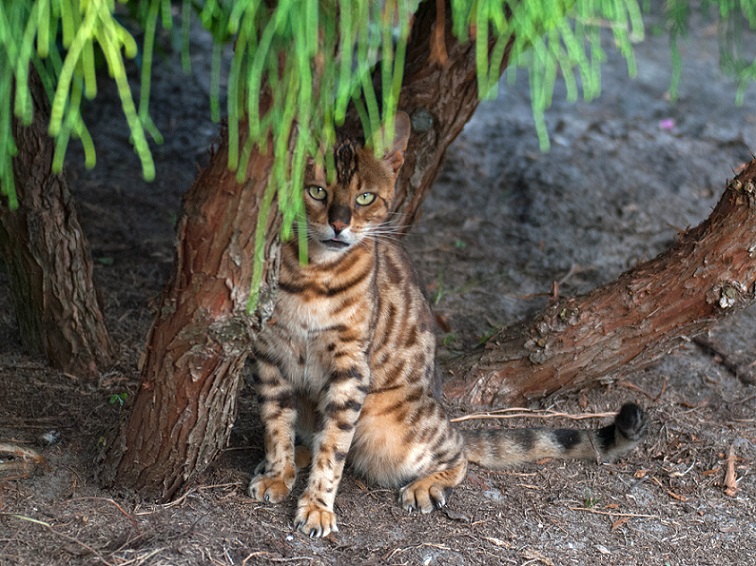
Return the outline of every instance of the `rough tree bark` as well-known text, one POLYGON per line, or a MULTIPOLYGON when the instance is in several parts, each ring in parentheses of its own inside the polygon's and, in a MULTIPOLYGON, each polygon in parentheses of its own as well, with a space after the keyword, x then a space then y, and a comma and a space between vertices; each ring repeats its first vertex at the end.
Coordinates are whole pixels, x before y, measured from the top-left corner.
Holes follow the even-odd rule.
POLYGON ((14 120, 14 133, 19 152, 13 163, 19 208, 12 212, 4 202, 0 209, 0 253, 7 267, 13 300, 23 346, 30 352, 46 356, 53 366, 77 376, 93 378, 112 363, 113 350, 93 281, 93 265, 88 246, 77 217, 74 204, 65 176, 52 173, 53 144, 46 131, 51 109, 37 73, 31 73, 30 86, 34 107, 33 123, 26 128, 14 120))
MULTIPOLYGON (((241 370, 256 332, 270 313, 277 275, 279 217, 274 206, 267 231, 264 300, 256 316, 247 317, 245 310, 252 274, 254 230, 271 163, 271 156, 253 153, 247 168, 248 181, 240 185, 227 169, 227 140, 225 131, 222 144, 185 198, 174 274, 163 296, 161 307, 148 337, 140 384, 130 415, 106 458, 101 477, 105 484, 135 489, 145 496, 163 500, 169 499, 201 472, 225 444, 235 415, 235 402, 241 370)), ((471 116, 478 102, 473 45, 460 45, 451 35, 449 18, 443 18, 448 57, 445 63, 431 53, 431 38, 436 20, 436 2, 425 2, 415 17, 399 107, 411 113, 415 127, 403 169, 397 207, 408 225, 434 179, 447 148, 471 116)))
POLYGON ((601 379, 615 379, 645 367, 725 316, 752 304, 756 298, 756 160, 752 160, 728 185, 723 196, 709 218, 695 228, 680 234, 677 241, 669 250, 621 275, 618 279, 583 296, 559 300, 530 320, 505 329, 490 339, 484 349, 456 361, 452 370, 456 378, 447 383, 446 393, 474 405, 511 405, 566 389, 574 390, 601 379))
POLYGON ((224 130, 221 144, 184 198, 184 210, 178 229, 178 244, 173 277, 163 294, 159 311, 148 335, 146 350, 141 364, 141 382, 129 418, 108 454, 101 478, 107 484, 137 489, 143 496, 164 500, 169 499, 206 467, 226 444, 233 421, 242 368, 247 358, 251 343, 265 318, 272 310, 278 263, 280 216, 274 203, 268 218, 264 286, 258 312, 251 317, 245 313, 252 277, 255 230, 273 160, 272 154, 253 153, 247 166, 248 179, 241 184, 236 181, 236 173, 228 170, 228 133, 224 130))

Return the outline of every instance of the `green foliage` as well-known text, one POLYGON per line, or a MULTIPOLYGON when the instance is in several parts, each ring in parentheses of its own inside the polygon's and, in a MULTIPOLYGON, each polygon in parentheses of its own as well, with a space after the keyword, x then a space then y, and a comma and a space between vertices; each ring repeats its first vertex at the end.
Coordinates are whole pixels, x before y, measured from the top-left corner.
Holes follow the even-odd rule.
POLYGON ((116 405, 120 408, 122 408, 128 398, 128 393, 124 392, 120 392, 122 393, 113 394, 108 397, 108 403, 112 405, 116 405))
MULTIPOLYGON (((631 43, 642 40, 644 32, 640 9, 635 0, 620 0, 613 2, 598 2, 591 0, 578 0, 574 2, 561 2, 553 0, 546 5, 524 2, 513 10, 513 22, 539 22, 541 33, 530 32, 525 41, 515 42, 512 58, 515 65, 527 67, 531 94, 531 102, 535 124, 542 151, 549 149, 549 140, 544 117, 545 110, 551 105, 555 83, 560 72, 565 83, 568 100, 575 101, 578 97, 578 84, 575 77, 576 70, 580 77, 584 98, 589 100, 599 95, 601 90, 601 63, 606 59, 602 44, 601 29, 605 24, 610 28, 615 45, 627 60, 629 76, 634 76, 637 71, 631 43)), ((515 30, 515 35, 522 35, 521 31, 515 30)))
MULTIPOLYGON (((80 114, 82 97, 93 98, 97 95, 95 51, 102 52, 109 74, 116 83, 135 148, 141 160, 145 179, 154 178, 154 167, 144 131, 150 128, 146 104, 141 113, 137 113, 126 74, 124 58, 134 58, 138 51, 137 43, 131 35, 114 17, 115 5, 114 0, 4 0, 0 5, 0 68, 5 70, 0 76, 0 184, 11 208, 17 206, 10 158, 18 152, 12 136, 11 111, 24 125, 31 122, 33 109, 28 85, 30 69, 34 67, 42 79, 52 104, 49 132, 55 139, 53 172, 61 171, 67 146, 71 137, 80 139, 84 147, 86 166, 93 167, 95 163, 94 145, 80 114)), ((151 4, 169 6, 169 0, 162 0, 151 4)), ((149 90, 149 74, 143 84, 149 90)))
MULTIPOLYGON (((718 24, 717 29, 719 45, 720 67, 725 73, 737 81, 736 102, 742 104, 746 88, 756 80, 756 60, 752 53, 746 55, 743 51, 742 41, 746 30, 756 30, 756 3, 752 0, 702 0, 697 6, 701 14, 708 18, 714 13, 718 24)), ((682 71, 682 60, 678 41, 687 36, 688 23, 694 8, 689 0, 667 0, 665 9, 666 21, 669 30, 672 67, 670 94, 673 100, 677 99, 682 71)))
POLYGON ((595 507, 601 502, 601 498, 593 494, 591 488, 586 488, 584 492, 584 508, 590 509, 595 507))
MULTIPOLYGON (((16 152, 10 118, 12 114, 27 125, 33 116, 28 84, 31 66, 40 74, 53 106, 48 132, 55 138, 54 171, 60 171, 70 137, 81 139, 88 168, 95 164, 94 145, 80 114, 82 99, 96 96, 96 53, 101 52, 109 76, 115 81, 133 144, 147 180, 155 174, 147 136, 159 143, 162 139, 149 114, 150 81, 155 37, 159 26, 172 29, 174 16, 180 17, 183 42, 182 66, 189 71, 188 35, 193 16, 212 34, 211 117, 220 119, 220 78, 223 70, 228 73, 227 107, 229 142, 229 166, 243 180, 248 159, 254 149, 273 152, 274 162, 257 227, 254 277, 249 308, 255 307, 262 270, 266 218, 275 197, 284 217, 282 236, 291 237, 293 223, 304 213, 299 189, 308 156, 332 169, 326 149, 351 104, 355 106, 369 140, 383 122, 391 126, 398 102, 411 19, 421 0, 277 0, 181 0, 180 10, 173 11, 170 0, 17 0, 0 0, 0 147, 0 186, 11 207, 16 206, 11 163, 16 152), (124 61, 137 55, 138 44, 121 22, 127 17, 143 30, 139 103, 135 104, 124 61), (231 43, 234 47, 229 69, 222 69, 222 51, 231 43), (372 81, 377 66, 379 79, 372 81)), ((533 114, 542 149, 549 146, 543 113, 551 103, 557 77, 564 79, 569 100, 577 99, 580 89, 587 100, 600 94, 600 66, 606 57, 602 47, 606 28, 627 61, 630 76, 635 73, 632 43, 643 38, 644 29, 638 0, 544 0, 540 2, 488 0, 450 0, 452 30, 461 41, 476 41, 476 69, 480 95, 495 97, 502 62, 508 53, 511 76, 518 67, 527 69, 531 90, 533 114)), ((738 39, 746 25, 756 29, 756 7, 751 0, 704 0, 703 9, 716 10, 720 24, 723 67, 738 77, 740 98, 746 85, 756 77, 756 63, 743 57, 738 39)), ((690 13, 690 0, 668 0, 666 7, 676 71, 672 78, 673 94, 679 77, 678 38, 683 36, 690 13)), ((375 139, 376 151, 381 152, 382 139, 375 139)))

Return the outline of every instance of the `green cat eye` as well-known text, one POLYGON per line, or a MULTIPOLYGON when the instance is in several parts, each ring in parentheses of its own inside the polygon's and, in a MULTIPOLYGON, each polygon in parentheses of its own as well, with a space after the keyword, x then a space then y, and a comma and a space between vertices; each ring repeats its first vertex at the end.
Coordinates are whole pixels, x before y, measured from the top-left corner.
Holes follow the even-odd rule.
POLYGON ((309 196, 316 200, 321 201, 326 199, 327 195, 326 191, 320 186, 313 185, 307 187, 307 192, 309 196))
POLYGON ((361 194, 356 197, 356 204, 364 206, 371 204, 375 200, 376 196, 374 193, 368 192, 361 194))

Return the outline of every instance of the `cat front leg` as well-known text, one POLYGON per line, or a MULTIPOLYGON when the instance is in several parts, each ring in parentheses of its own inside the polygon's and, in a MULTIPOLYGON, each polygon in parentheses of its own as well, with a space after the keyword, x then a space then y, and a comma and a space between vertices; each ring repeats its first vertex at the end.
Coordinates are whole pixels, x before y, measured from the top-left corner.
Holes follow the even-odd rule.
POLYGON ((296 414, 294 390, 291 384, 285 380, 275 362, 258 351, 257 355, 258 375, 257 389, 261 418, 265 430, 264 437, 265 459, 257 469, 248 489, 248 493, 254 500, 274 503, 280 502, 288 496, 292 489, 296 478, 295 451, 295 428, 296 414))
POLYGON ((344 368, 333 371, 329 377, 325 392, 318 406, 319 417, 315 432, 311 467, 308 486, 299 501, 295 518, 295 527, 311 537, 321 537, 338 530, 334 509, 335 497, 363 403, 368 391, 369 371, 366 360, 361 360, 344 368))

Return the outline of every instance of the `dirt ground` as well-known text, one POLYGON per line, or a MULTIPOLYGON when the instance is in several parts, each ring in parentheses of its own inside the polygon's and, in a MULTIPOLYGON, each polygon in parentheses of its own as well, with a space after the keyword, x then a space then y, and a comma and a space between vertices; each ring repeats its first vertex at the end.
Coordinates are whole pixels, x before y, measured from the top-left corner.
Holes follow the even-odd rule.
MULTIPOLYGON (((96 170, 82 172, 80 153, 72 152, 70 175, 83 225, 89 236, 110 329, 121 350, 118 364, 95 385, 55 371, 22 352, 7 292, 0 296, 0 440, 38 449, 48 463, 46 471, 21 481, 0 481, 0 564, 223 565, 256 564, 756 564, 756 414, 756 308, 737 314, 670 354, 655 366, 618 383, 604 383, 586 392, 556 395, 530 407, 578 414, 614 411, 627 399, 646 406, 652 422, 647 442, 616 464, 546 462, 500 473, 473 468, 444 511, 425 516, 402 512, 392 491, 367 486, 347 473, 336 502, 340 532, 324 540, 312 540, 291 529, 295 497, 280 506, 257 505, 244 494, 251 471, 262 456, 260 428, 248 377, 229 447, 198 483, 174 502, 162 506, 98 488, 95 462, 102 435, 117 422, 123 409, 109 397, 137 389, 137 361, 153 314, 149 306, 169 275, 173 258, 173 228, 181 201, 219 128, 208 120, 207 45, 196 39, 195 76, 181 75, 175 54, 162 54, 153 88, 153 114, 167 141, 156 148, 157 181, 145 184, 112 101, 113 88, 102 83, 103 95, 85 111, 99 147, 96 170), (39 447, 38 438, 53 429, 61 434, 58 443, 39 447), (728 466, 736 472, 736 490, 724 493, 728 466)), ((604 70, 602 96, 590 103, 567 104, 560 88, 547 118, 553 146, 549 153, 539 153, 523 72, 512 85, 503 81, 499 100, 484 103, 453 147, 419 222, 406 241, 439 311, 452 330, 439 338, 443 360, 474 347, 494 331, 544 306, 552 281, 559 281, 562 295, 584 292, 663 250, 683 227, 699 224, 714 206, 732 172, 756 150, 756 99, 736 107, 733 83, 719 72, 715 28, 700 24, 682 46, 685 66, 679 100, 672 104, 667 97, 670 69, 666 37, 651 34, 637 49, 639 77, 629 80, 623 59, 610 51, 604 70)), ((595 426, 607 420, 525 419, 501 421, 501 426, 595 426)), ((449 403, 453 416, 466 414, 466 408, 449 403)))

